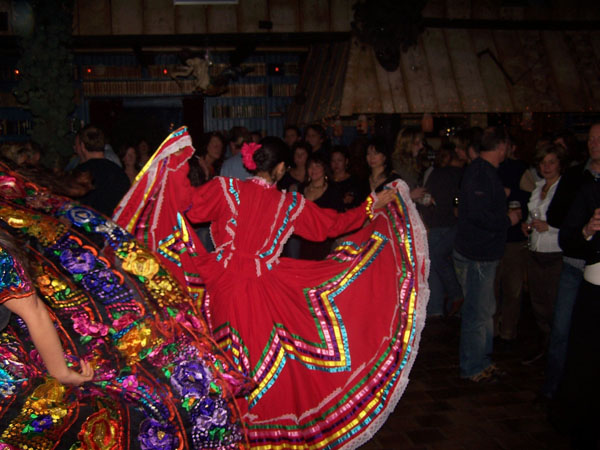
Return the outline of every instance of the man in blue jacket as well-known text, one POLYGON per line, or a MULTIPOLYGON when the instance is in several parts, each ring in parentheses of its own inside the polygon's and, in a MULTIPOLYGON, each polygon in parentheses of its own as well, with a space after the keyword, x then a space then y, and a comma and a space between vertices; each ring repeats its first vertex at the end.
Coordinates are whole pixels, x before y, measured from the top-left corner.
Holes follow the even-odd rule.
POLYGON ((494 282, 497 266, 503 254, 508 227, 518 222, 521 217, 521 210, 507 210, 506 193, 497 171, 499 165, 506 157, 509 139, 504 129, 497 127, 490 127, 484 131, 481 143, 480 155, 465 169, 459 197, 457 233, 455 240, 453 258, 459 282, 463 290, 465 300, 462 308, 460 346, 459 352, 461 377, 476 382, 486 382, 495 380, 499 373, 491 358, 493 347, 493 320, 496 304, 494 292, 494 282))

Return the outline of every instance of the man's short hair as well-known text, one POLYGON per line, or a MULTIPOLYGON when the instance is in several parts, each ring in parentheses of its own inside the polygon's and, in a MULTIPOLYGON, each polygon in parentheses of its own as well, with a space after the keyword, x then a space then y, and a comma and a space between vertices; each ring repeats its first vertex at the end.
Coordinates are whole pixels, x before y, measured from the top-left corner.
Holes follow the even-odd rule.
POLYGON ((500 144, 504 143, 508 143, 510 139, 508 134, 504 127, 493 126, 485 129, 481 141, 480 152, 491 151, 495 150, 500 144))
POLYGON ((299 138, 301 135, 301 133, 300 128, 294 125, 287 125, 284 129, 284 134, 289 130, 293 130, 297 135, 299 138))
POLYGON ((87 125, 80 129, 77 135, 85 147, 88 152, 104 152, 105 142, 105 138, 104 133, 100 129, 93 125, 87 125))

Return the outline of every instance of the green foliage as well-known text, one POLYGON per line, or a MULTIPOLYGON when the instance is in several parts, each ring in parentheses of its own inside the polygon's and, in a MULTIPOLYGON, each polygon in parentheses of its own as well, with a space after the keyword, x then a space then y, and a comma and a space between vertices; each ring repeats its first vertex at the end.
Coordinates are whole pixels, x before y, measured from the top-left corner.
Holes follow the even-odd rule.
POLYGON ((18 64, 21 78, 15 93, 18 101, 29 107, 33 116, 33 122, 31 139, 41 145, 44 150, 42 161, 49 166, 55 165, 60 159, 72 154, 69 117, 74 108, 73 55, 71 49, 71 43, 73 8, 73 0, 30 0, 34 19, 34 27, 30 34, 22 37, 21 44, 22 54, 18 64))

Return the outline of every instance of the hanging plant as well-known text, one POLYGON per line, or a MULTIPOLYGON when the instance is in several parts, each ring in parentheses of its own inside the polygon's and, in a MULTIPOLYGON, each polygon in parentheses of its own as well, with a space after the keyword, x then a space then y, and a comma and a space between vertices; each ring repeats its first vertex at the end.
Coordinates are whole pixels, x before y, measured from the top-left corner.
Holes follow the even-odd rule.
POLYGON ((44 150, 42 160, 46 166, 54 166, 62 159, 72 154, 69 117, 74 109, 73 55, 71 49, 73 13, 73 0, 30 0, 34 26, 21 37, 21 57, 18 63, 20 81, 14 93, 18 101, 30 109, 33 119, 31 134, 32 140, 41 145, 44 150))
POLYGON ((372 46, 379 62, 384 69, 391 72, 398 69, 400 61, 400 50, 405 51, 416 44, 419 36, 423 29, 422 11, 427 0, 360 0, 353 5, 354 13, 354 20, 351 25, 355 35, 362 43, 372 46))

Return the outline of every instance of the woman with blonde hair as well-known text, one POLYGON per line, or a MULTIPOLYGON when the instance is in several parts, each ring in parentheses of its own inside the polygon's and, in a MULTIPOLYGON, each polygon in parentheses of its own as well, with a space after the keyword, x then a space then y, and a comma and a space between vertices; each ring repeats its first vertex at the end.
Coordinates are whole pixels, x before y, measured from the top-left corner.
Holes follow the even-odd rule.
POLYGON ((424 148, 424 135, 422 131, 413 127, 406 127, 401 129, 396 138, 392 158, 392 163, 393 171, 399 175, 401 179, 407 183, 410 189, 410 196, 414 201, 422 199, 426 191, 420 186, 422 174, 419 169, 418 158, 420 150, 424 148))

